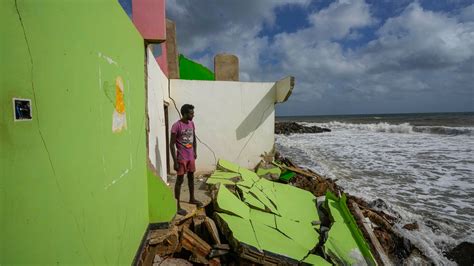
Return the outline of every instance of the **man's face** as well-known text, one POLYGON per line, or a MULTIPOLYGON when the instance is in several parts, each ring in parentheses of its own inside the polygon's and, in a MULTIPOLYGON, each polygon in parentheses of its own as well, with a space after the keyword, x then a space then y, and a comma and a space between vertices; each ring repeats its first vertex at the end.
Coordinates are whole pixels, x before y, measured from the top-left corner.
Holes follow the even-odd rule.
POLYGON ((194 110, 190 110, 186 115, 185 113, 185 118, 188 120, 193 120, 194 116, 194 110))

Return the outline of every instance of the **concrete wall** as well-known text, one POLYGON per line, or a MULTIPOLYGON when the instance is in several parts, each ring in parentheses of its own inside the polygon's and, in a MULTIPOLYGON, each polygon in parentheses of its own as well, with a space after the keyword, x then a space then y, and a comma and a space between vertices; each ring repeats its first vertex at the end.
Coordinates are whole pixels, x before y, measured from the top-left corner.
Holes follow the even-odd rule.
MULTIPOLYGON (((261 159, 260 155, 273 149, 274 141, 274 114, 275 90, 274 83, 261 83, 216 81, 172 80, 170 82, 170 96, 175 100, 178 109, 185 103, 193 104, 195 108, 195 118, 196 132, 201 141, 207 144, 209 148, 198 142, 198 148, 197 171, 209 171, 215 169, 216 159, 223 158, 237 163, 248 168, 253 168, 261 159)), ((169 119, 170 125, 179 119, 178 111, 170 107, 169 119)))
POLYGON ((126 264, 130 265, 150 220, 167 220, 175 207, 165 202, 165 189, 152 179, 146 168, 145 97, 144 56, 143 39, 116 0, 102 0, 92 3, 49 0, 2 0, 0 4, 0 21, 2 36, 0 54, 0 179, 0 264, 126 264), (13 122, 12 97, 32 99, 33 117, 31 121, 13 122), (157 203, 161 207, 148 209, 148 202, 157 203), (117 130, 113 133, 114 117, 117 130))
POLYGON ((167 153, 166 144, 166 135, 167 137, 164 109, 164 103, 165 91, 168 92, 168 79, 161 70, 156 61, 151 50, 147 49, 147 55, 148 80, 147 84, 148 88, 147 93, 148 127, 148 155, 151 163, 156 170, 156 174, 165 182, 167 182, 167 172, 166 157, 167 153))
POLYGON ((217 54, 214 59, 214 66, 215 80, 228 81, 239 81, 239 60, 237 56, 229 54, 217 54))
POLYGON ((162 42, 166 40, 166 25, 165 4, 165 0, 132 0, 132 16, 133 22, 141 34, 144 39, 151 42, 162 42))

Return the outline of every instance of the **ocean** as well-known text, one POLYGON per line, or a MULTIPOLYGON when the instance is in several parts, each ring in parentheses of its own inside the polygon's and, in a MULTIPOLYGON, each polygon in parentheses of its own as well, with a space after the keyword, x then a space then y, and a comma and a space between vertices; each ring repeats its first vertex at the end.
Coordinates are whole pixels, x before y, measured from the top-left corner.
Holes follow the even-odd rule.
POLYGON ((329 116, 277 117, 277 121, 294 121, 304 124, 330 128, 332 132, 313 134, 276 135, 277 150, 297 163, 334 179, 349 193, 363 198, 370 202, 381 198, 387 205, 381 208, 390 213, 400 215, 401 220, 396 226, 398 231, 435 262, 440 265, 452 264, 442 253, 463 241, 474 242, 474 113, 432 113, 428 114, 392 114, 329 116), (403 229, 403 224, 418 222, 419 230, 410 231, 403 229))

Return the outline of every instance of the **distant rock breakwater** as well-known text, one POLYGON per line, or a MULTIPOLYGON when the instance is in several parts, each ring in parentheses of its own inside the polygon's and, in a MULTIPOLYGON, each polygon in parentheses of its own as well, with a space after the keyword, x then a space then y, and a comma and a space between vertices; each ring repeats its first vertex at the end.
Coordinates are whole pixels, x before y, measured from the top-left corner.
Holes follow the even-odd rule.
POLYGON ((299 124, 295 122, 276 122, 275 125, 275 134, 282 134, 287 135, 295 133, 316 133, 331 132, 331 130, 327 128, 324 128, 316 126, 306 126, 299 124))

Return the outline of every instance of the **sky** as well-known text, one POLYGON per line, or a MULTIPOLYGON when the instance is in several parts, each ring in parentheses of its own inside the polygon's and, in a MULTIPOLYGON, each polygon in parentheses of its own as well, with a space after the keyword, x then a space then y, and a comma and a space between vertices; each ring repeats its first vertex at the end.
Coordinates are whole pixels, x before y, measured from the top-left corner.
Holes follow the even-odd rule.
POLYGON ((176 22, 179 52, 213 69, 213 57, 219 53, 230 53, 240 57, 240 81, 275 81, 290 75, 296 77, 296 84, 292 95, 287 102, 277 105, 277 115, 315 115, 437 112, 459 112, 474 111, 474 2, 458 0, 364 0, 342 0, 334 1, 316 0, 167 0, 167 17, 176 22))

